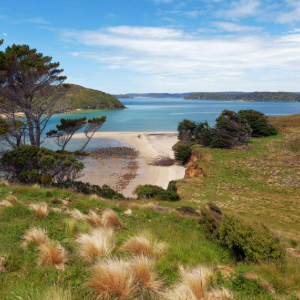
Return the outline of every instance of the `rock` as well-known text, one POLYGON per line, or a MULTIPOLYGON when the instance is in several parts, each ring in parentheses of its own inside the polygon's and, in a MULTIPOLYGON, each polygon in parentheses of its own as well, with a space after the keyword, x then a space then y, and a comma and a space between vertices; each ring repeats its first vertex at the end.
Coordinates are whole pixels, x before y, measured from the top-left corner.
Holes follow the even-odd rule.
POLYGON ((172 211, 172 209, 167 207, 163 207, 158 205, 156 205, 154 206, 155 210, 162 212, 168 212, 172 211))
POLYGON ((194 163, 191 165, 186 169, 184 178, 195 178, 193 177, 204 178, 205 176, 205 175, 202 168, 198 167, 196 163, 194 163))
POLYGON ((183 207, 179 207, 175 209, 181 213, 181 214, 185 215, 196 216, 200 216, 200 212, 199 214, 196 210, 189 206, 181 206, 183 207))

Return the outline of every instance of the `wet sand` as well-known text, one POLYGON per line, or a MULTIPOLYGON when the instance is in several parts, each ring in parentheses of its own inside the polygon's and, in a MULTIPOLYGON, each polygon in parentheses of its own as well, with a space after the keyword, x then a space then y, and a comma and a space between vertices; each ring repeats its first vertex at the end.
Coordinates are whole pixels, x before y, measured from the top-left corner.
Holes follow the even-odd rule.
MULTIPOLYGON (((133 197, 132 191, 139 184, 151 184, 160 186, 166 188, 170 180, 176 180, 184 177, 185 168, 178 164, 168 167, 153 166, 149 165, 152 160, 163 153, 168 154, 173 157, 172 147, 177 141, 177 133, 173 132, 152 133, 146 132, 99 132, 94 135, 94 139, 101 138, 109 138, 124 142, 130 147, 132 147, 140 153, 138 158, 134 159, 111 158, 109 159, 96 159, 88 158, 83 161, 86 167, 84 170, 85 175, 79 179, 85 182, 100 185, 106 184, 115 189, 123 193, 127 197, 133 197), (133 162, 138 167, 133 168, 133 162), (127 179, 126 184, 121 182, 127 179)), ((81 133, 74 135, 74 138, 84 138, 81 133)))

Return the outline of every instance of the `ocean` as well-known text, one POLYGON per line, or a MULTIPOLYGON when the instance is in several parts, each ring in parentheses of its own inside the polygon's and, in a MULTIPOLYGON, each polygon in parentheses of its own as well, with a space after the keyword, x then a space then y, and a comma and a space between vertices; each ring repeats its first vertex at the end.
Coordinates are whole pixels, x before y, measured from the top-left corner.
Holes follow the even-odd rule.
MULTIPOLYGON (((216 119, 225 108, 236 112, 240 110, 251 109, 259 111, 268 116, 276 116, 300 113, 300 103, 274 102, 258 102, 236 101, 214 101, 192 100, 184 100, 181 98, 136 98, 132 99, 119 99, 128 109, 107 111, 99 110, 80 111, 73 113, 61 114, 53 115, 49 121, 47 131, 55 128, 56 124, 58 124, 61 118, 66 118, 70 119, 84 117, 91 118, 103 116, 107 116, 107 120, 103 125, 99 131, 140 132, 151 132, 176 131, 178 123, 184 119, 188 119, 199 122, 208 121, 209 125, 214 125, 216 119)), ((100 141, 91 141, 87 150, 98 147, 121 146, 117 141, 109 139, 104 139, 100 141)), ((75 146, 72 141, 71 146, 72 150, 75 146)))

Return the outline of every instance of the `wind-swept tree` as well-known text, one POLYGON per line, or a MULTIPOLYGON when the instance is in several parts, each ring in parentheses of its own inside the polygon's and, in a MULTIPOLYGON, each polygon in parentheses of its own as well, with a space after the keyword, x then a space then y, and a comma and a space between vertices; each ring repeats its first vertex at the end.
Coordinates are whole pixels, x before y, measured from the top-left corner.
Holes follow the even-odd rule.
MULTIPOLYGON (((12 147, 16 149, 22 144, 28 142, 32 145, 40 146, 43 141, 42 133, 45 129, 50 118, 55 112, 57 99, 59 99, 59 95, 53 98, 55 87, 63 82, 67 77, 59 75, 64 71, 59 68, 59 63, 53 63, 51 57, 38 53, 36 49, 32 49, 27 45, 14 45, 6 47, 5 51, 0 51, 0 110, 2 117, 0 140, 5 141, 12 147), (22 125, 19 121, 20 113, 23 113, 24 121, 22 125), (6 119, 5 123, 2 121, 6 119)), ((0 45, 4 42, 1 39, 0 45)))

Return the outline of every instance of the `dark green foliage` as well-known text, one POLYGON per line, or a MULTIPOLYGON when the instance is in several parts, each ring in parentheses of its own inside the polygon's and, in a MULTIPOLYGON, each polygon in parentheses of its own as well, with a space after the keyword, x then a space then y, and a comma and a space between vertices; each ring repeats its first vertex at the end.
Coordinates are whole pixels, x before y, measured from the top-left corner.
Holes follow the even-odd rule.
POLYGON ((221 244, 233 250, 238 258, 254 262, 257 262, 268 259, 282 259, 285 255, 285 249, 283 245, 280 241, 265 225, 258 221, 248 222, 232 214, 228 214, 223 217, 221 226, 219 231, 220 241, 221 244))
POLYGON ((202 207, 201 210, 201 215, 199 221, 199 223, 202 227, 205 236, 209 239, 214 240, 218 240, 219 238, 219 231, 220 229, 223 216, 219 213, 209 208, 202 207))
POLYGON ((88 183, 85 183, 81 181, 68 181, 64 182, 60 182, 52 185, 59 188, 64 188, 71 189, 73 192, 87 194, 87 195, 92 194, 96 194, 101 197, 109 199, 123 199, 124 197, 122 194, 117 192, 112 189, 107 185, 103 185, 102 188, 100 186, 96 185, 92 185, 88 183))
POLYGON ((175 180, 171 180, 168 185, 167 190, 168 191, 172 191, 177 192, 177 187, 176 186, 177 182, 175 180))
POLYGON ((179 195, 173 190, 165 190, 159 186, 146 184, 144 185, 138 185, 133 192, 135 194, 139 197, 155 198, 157 196, 163 201, 179 201, 180 199, 179 195))
POLYGON ((70 155, 59 154, 49 149, 42 147, 27 145, 21 145, 17 150, 7 151, 0 160, 0 169, 4 177, 8 179, 12 179, 19 182, 28 184, 37 183, 47 184, 54 183, 76 179, 84 166, 82 162, 78 162, 76 158, 70 155))
POLYGON ((161 192, 158 195, 162 201, 171 201, 176 202, 174 201, 179 201, 180 199, 179 195, 174 191, 171 191, 165 190, 161 192))
POLYGON ((254 137, 260 137, 274 135, 278 133, 275 127, 271 125, 271 124, 267 117, 262 113, 261 112, 250 109, 246 110, 240 110, 238 113, 241 117, 247 120, 247 122, 252 129, 253 130, 251 135, 254 137))
POLYGON ((198 125, 197 124, 195 121, 191 121, 191 120, 184 119, 183 121, 178 123, 177 132, 178 130, 178 139, 181 140, 182 140, 184 132, 189 134, 191 137, 193 139, 196 133, 198 125))
POLYGON ((191 154, 191 147, 188 146, 178 145, 176 146, 176 150, 174 151, 175 159, 183 164, 185 164, 188 160, 191 154))
POLYGON ((209 209, 221 215, 223 215, 221 210, 214 202, 210 201, 208 203, 208 207, 211 208, 209 209))

